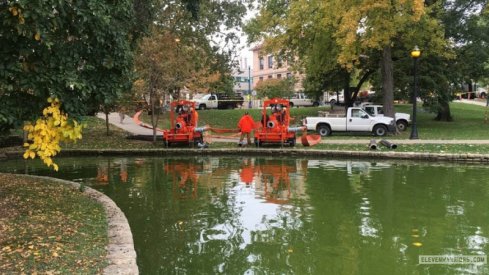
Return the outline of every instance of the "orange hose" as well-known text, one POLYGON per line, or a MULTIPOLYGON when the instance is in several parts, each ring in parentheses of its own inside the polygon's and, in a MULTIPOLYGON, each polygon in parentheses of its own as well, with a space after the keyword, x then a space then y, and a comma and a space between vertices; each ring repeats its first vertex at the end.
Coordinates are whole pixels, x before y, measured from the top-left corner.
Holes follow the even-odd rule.
MULTIPOLYGON (((142 111, 143 110, 139 111, 138 111, 132 118, 135 123, 136 124, 142 127, 149 129, 153 129, 153 127, 152 126, 145 123, 140 120, 139 117, 141 115, 142 111)), ((163 132, 163 130, 158 128, 156 128, 157 131, 162 132, 163 132)))
POLYGON ((238 133, 241 131, 238 129, 227 129, 217 128, 209 127, 209 130, 216 133, 238 133))

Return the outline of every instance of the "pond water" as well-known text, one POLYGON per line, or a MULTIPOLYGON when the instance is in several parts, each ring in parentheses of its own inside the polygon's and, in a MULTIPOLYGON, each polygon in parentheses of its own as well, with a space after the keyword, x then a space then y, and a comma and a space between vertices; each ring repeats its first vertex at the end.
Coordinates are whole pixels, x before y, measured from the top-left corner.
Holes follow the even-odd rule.
POLYGON ((419 264, 418 255, 486 255, 489 251, 489 180, 484 166, 427 163, 368 161, 238 157, 162 158, 59 158, 60 172, 56 173, 35 162, 16 161, 0 162, 0 171, 54 176, 85 183, 111 197, 127 216, 133 232, 139 267, 142 274, 212 274, 216 273, 239 274, 457 274, 462 273, 489 274, 488 265, 431 265, 419 264))

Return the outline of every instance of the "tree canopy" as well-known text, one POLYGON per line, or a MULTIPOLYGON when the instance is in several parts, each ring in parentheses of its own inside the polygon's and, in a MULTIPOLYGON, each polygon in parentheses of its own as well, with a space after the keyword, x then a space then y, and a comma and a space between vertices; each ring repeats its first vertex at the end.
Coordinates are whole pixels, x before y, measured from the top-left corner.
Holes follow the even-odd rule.
POLYGON ((293 79, 269 79, 258 82, 256 86, 257 96, 260 98, 287 98, 291 96, 294 92, 294 83, 293 79))
MULTIPOLYGON (((407 1, 373 1, 369 0, 357 1, 300 1, 265 1, 262 6, 259 15, 248 23, 246 30, 250 37, 250 42, 263 42, 267 50, 284 52, 297 57, 302 62, 298 65, 306 68, 306 87, 329 88, 342 85, 347 93, 352 84, 358 88, 374 71, 382 75, 386 112, 393 113, 392 104, 393 83, 392 74, 392 48, 401 46, 411 48, 416 44, 426 44, 430 41, 430 52, 441 52, 444 48, 443 32, 438 21, 430 16, 430 9, 419 0, 407 1)), ((351 97, 345 95, 346 100, 351 97)))
POLYGON ((129 90, 132 65, 132 50, 130 46, 132 39, 130 31, 133 27, 133 2, 128 0, 116 1, 100 1, 96 0, 76 1, 65 1, 45 0, 39 1, 19 0, 17 1, 2 1, 0 13, 0 42, 1 46, 0 53, 2 60, 0 71, 0 128, 4 131, 38 116, 45 105, 46 99, 50 97, 58 98, 63 104, 64 111, 71 116, 88 113, 90 106, 95 106, 113 101, 122 93, 129 90))
MULTIPOLYGON (((184 88, 190 88, 194 91, 211 91, 215 90, 231 92, 232 88, 231 73, 233 65, 233 56, 238 35, 232 30, 237 30, 241 25, 241 19, 246 11, 245 2, 233 1, 218 2, 207 0, 203 1, 187 0, 156 0, 152 2, 155 11, 152 18, 147 37, 140 40, 135 58, 136 88, 142 93, 149 97, 152 110, 152 121, 154 128, 158 120, 158 111, 161 100, 164 96, 180 97, 180 91, 184 88)), ((155 130, 153 136, 154 142, 156 137, 155 130)))

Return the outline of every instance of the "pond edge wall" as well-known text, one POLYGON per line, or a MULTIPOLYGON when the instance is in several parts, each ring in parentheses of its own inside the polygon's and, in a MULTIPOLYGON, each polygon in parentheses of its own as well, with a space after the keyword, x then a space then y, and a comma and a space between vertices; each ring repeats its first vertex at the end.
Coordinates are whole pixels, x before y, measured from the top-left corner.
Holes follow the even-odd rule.
MULTIPOLYGON (((138 149, 134 150, 130 149, 91 149, 63 150, 58 156, 156 156, 203 156, 214 155, 219 156, 236 155, 259 156, 293 156, 297 157, 344 158, 371 159, 387 159, 437 161, 459 162, 480 163, 489 163, 489 154, 478 154, 464 153, 460 154, 446 153, 430 153, 408 152, 394 152, 350 151, 318 150, 310 150, 286 148, 265 148, 248 148, 198 149, 183 148, 153 149, 138 149)), ((24 152, 6 152, 0 155, 0 159, 6 159, 21 158, 24 152)))

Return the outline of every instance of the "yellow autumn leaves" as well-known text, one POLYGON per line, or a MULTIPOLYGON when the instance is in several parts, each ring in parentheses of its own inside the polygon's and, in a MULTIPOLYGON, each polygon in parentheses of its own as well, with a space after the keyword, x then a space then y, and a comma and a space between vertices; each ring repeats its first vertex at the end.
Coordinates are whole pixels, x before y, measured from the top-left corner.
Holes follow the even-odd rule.
POLYGON ((18 17, 19 23, 21 25, 25 23, 25 20, 23 15, 22 14, 20 9, 14 6, 12 7, 10 7, 9 10, 14 17, 18 17))
MULTIPOLYGON (((13 6, 14 7, 10 7, 9 10, 12 15, 13 16, 18 18, 18 21, 20 25, 23 25, 25 23, 25 19, 20 8, 13 6)), ((41 35, 38 30, 34 34, 33 38, 37 41, 40 41, 41 39, 41 35)))
POLYGON ((34 124, 29 123, 24 126, 24 130, 28 132, 28 136, 29 142, 23 145, 27 148, 23 156, 25 159, 29 158, 34 159, 37 155, 48 167, 52 166, 55 171, 58 171, 58 165, 51 159, 61 151, 60 142, 76 142, 77 140, 82 138, 82 126, 75 121, 74 120, 68 121, 68 116, 61 111, 60 108, 61 104, 57 98, 49 98, 48 101, 51 104, 43 110, 43 116, 37 120, 34 124))

